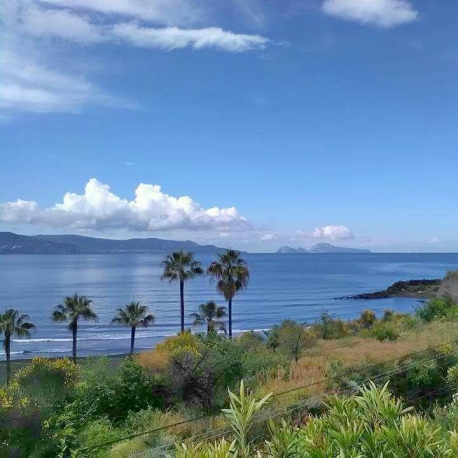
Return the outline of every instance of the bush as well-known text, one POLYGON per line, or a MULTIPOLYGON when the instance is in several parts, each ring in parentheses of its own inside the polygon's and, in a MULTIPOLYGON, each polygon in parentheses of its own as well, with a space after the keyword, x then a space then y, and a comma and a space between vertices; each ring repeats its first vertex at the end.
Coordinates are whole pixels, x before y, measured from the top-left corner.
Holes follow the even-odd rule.
POLYGON ((129 357, 120 366, 117 373, 113 376, 100 377, 98 381, 93 381, 90 383, 83 383, 78 387, 77 396, 72 408, 81 415, 89 415, 93 418, 99 418, 105 416, 109 419, 115 421, 125 419, 130 411, 138 411, 149 406, 161 407, 162 403, 161 399, 155 396, 154 389, 145 370, 129 357))
POLYGON ((304 324, 300 324, 291 320, 285 320, 280 325, 276 325, 268 332, 267 347, 282 353, 286 356, 297 361, 305 348, 310 348, 316 344, 317 337, 313 330, 304 324))
POLYGON ((399 338, 400 334, 399 325, 391 322, 377 321, 372 327, 369 332, 369 335, 373 338, 378 340, 382 342, 385 341, 395 341, 399 338))
POLYGON ((41 410, 48 410, 58 402, 69 396, 74 395, 74 388, 77 384, 81 375, 81 369, 69 359, 65 358, 61 359, 33 358, 31 362, 17 372, 14 377, 13 382, 17 387, 18 392, 21 397, 30 399, 33 404, 41 410))
POLYGON ((377 319, 375 312, 371 310, 364 310, 361 314, 361 315, 358 321, 363 329, 368 329, 372 327, 375 323, 377 319))
POLYGON ((320 337, 325 340, 331 340, 340 339, 348 336, 351 334, 349 325, 343 321, 339 319, 335 319, 327 312, 323 312, 320 317, 320 320, 312 326, 312 328, 316 335, 320 337))
POLYGON ((458 306, 453 299, 449 296, 443 296, 428 301, 417 307, 415 311, 416 315, 424 321, 428 322, 445 317, 453 315, 458 315, 458 306))

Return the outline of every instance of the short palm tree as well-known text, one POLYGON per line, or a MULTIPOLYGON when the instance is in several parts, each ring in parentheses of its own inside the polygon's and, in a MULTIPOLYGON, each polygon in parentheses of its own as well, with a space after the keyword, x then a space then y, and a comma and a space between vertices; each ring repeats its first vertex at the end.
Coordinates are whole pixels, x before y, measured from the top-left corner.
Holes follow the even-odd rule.
POLYGON ((226 325, 221 319, 227 316, 227 307, 218 306, 214 301, 211 301, 206 303, 199 306, 200 313, 192 313, 191 315, 194 319, 193 326, 200 326, 206 323, 207 327, 207 333, 213 332, 218 330, 226 332, 226 325))
POLYGON ((25 337, 30 338, 30 331, 35 329, 35 325, 29 321, 30 319, 29 315, 24 314, 20 315, 18 311, 13 309, 7 309, 4 314, 0 314, 0 332, 4 334, 3 346, 6 354, 7 376, 7 384, 9 384, 11 367, 11 337, 15 335, 19 337, 25 337))
POLYGON ((123 308, 119 308, 116 316, 112 319, 112 323, 127 326, 131 328, 131 340, 130 353, 134 354, 134 348, 136 328, 140 326, 146 328, 149 326, 154 324, 155 318, 152 314, 148 314, 148 306, 141 306, 139 302, 132 302, 123 308))
POLYGON ((218 255, 218 260, 211 263, 207 270, 208 274, 217 281, 216 286, 217 291, 221 293, 228 302, 229 324, 229 338, 232 339, 232 302, 234 297, 238 292, 247 287, 249 279, 249 270, 246 261, 240 257, 240 252, 232 249, 228 249, 223 253, 218 255))
POLYGON ((181 322, 181 332, 184 332, 185 324, 184 285, 185 282, 195 278, 196 276, 204 273, 204 271, 201 267, 201 262, 195 261, 193 253, 181 250, 167 255, 161 264, 164 268, 161 280, 167 279, 171 282, 175 281, 179 281, 180 287, 180 300, 181 322))
POLYGON ((79 296, 76 294, 73 296, 69 296, 64 299, 64 305, 61 304, 55 307, 51 317, 54 322, 69 322, 68 328, 72 331, 72 337, 73 341, 72 352, 73 360, 76 364, 77 350, 77 341, 78 321, 81 319, 88 321, 98 321, 98 317, 91 307, 93 301, 84 296, 79 296))

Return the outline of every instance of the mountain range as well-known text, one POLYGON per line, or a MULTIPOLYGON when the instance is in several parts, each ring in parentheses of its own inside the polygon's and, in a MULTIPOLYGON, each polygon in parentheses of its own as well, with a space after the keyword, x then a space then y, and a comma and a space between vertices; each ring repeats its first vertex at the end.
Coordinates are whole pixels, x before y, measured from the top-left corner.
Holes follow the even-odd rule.
POLYGON ((306 248, 293 248, 288 246, 284 246, 278 249, 276 253, 285 254, 308 254, 319 253, 323 254, 330 253, 371 253, 370 250, 362 249, 339 247, 326 243, 318 243, 307 250, 306 248))
POLYGON ((9 232, 0 232, 0 254, 73 254, 104 253, 152 253, 156 252, 163 253, 179 250, 181 249, 198 253, 206 252, 213 253, 224 249, 213 245, 200 245, 191 241, 177 241, 154 238, 139 238, 124 240, 118 240, 90 237, 75 235, 41 235, 29 236, 21 235, 9 232))

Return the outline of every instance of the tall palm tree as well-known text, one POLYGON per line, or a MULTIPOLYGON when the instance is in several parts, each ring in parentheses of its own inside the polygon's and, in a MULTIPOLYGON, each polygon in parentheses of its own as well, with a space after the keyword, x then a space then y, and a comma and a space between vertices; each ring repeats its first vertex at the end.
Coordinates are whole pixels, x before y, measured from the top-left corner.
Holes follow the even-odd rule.
POLYGON ((217 291, 221 293, 228 302, 229 322, 229 338, 232 339, 232 302, 234 297, 238 292, 247 287, 249 279, 249 270, 246 261, 240 257, 240 252, 232 249, 228 249, 223 253, 218 255, 218 260, 211 263, 207 270, 208 274, 217 281, 216 287, 217 291))
POLYGON ((123 308, 119 308, 116 316, 112 319, 112 323, 131 327, 131 340, 130 353, 134 354, 134 348, 136 328, 140 326, 146 328, 149 326, 154 324, 155 318, 152 314, 148 314, 148 306, 141 306, 139 302, 132 302, 123 308))
POLYGON ((207 333, 219 330, 226 332, 226 324, 220 319, 227 316, 227 311, 226 307, 218 306, 214 301, 210 301, 205 304, 201 304, 199 307, 200 313, 192 313, 191 315, 194 319, 193 326, 198 326, 202 325, 206 323, 207 327, 207 333))
POLYGON ((196 277, 196 276, 204 273, 204 271, 201 267, 201 262, 195 261, 193 253, 181 250, 167 255, 161 264, 164 268, 161 280, 167 279, 171 282, 175 281, 179 281, 180 287, 180 300, 181 322, 181 332, 184 332, 185 309, 184 302, 184 283, 196 277))
POLYGON ((7 384, 9 384, 11 367, 11 337, 15 335, 19 337, 25 337, 30 338, 30 331, 35 329, 35 325, 29 321, 30 319, 29 315, 24 314, 20 315, 18 311, 13 309, 7 309, 5 314, 0 314, 0 330, 4 335, 3 345, 6 354, 7 376, 7 384))
POLYGON ((55 307, 51 317, 54 322, 64 322, 69 321, 68 329, 72 331, 73 344, 72 349, 73 360, 76 364, 77 348, 77 339, 78 321, 81 319, 88 321, 98 321, 98 317, 91 307, 93 301, 84 296, 79 296, 76 294, 73 296, 69 296, 64 299, 64 305, 61 304, 55 307))

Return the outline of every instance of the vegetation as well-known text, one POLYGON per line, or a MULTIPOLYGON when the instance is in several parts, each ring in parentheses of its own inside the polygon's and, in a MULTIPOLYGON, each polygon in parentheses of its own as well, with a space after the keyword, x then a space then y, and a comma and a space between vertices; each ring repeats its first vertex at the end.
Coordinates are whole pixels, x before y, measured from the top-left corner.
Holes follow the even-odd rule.
MULTIPOLYGON (((108 458, 121 458, 155 449, 171 457, 262 457, 408 457, 416 458, 457 456, 458 449, 458 353, 457 304, 448 296, 423 303, 412 316, 388 310, 379 318, 372 310, 364 310, 357 319, 343 321, 324 311, 316 323, 308 324, 285 320, 264 334, 250 332, 229 340, 224 333, 226 309, 212 302, 202 304, 192 316, 196 325, 206 325, 206 334, 184 331, 184 299, 181 303, 182 333, 167 339, 150 351, 134 354, 136 327, 153 325, 154 319, 146 307, 135 301, 120 309, 111 322, 131 327, 131 355, 123 358, 91 358, 75 360, 78 319, 97 319, 90 299, 75 295, 56 308, 53 314, 54 321, 67 321, 73 334, 73 360, 36 358, 17 371, 0 391, 0 456, 108 458)), ((232 338, 232 298, 248 284, 250 270, 238 252, 229 250, 209 266, 208 271, 228 303, 229 334, 232 338)), ((191 255, 185 263, 181 258, 189 253, 180 252, 168 256, 163 279, 186 281, 175 268, 180 262, 189 279, 203 271, 191 255)), ((25 332, 34 328, 26 316, 20 317, 16 311, 14 326, 27 323, 25 332)), ((3 314, 0 329, 6 334, 3 314)))
POLYGON ((207 333, 213 332, 222 331, 226 334, 226 324, 221 319, 227 316, 227 311, 226 307, 218 306, 214 301, 210 301, 200 305, 199 308, 200 313, 192 313, 191 316, 194 319, 193 326, 200 326, 206 324, 207 329, 207 333))
POLYGON ((52 320, 56 322, 69 322, 68 328, 72 333, 72 350, 73 360, 76 364, 77 352, 77 339, 78 321, 81 319, 85 320, 98 321, 97 315, 91 308, 92 302, 93 301, 84 296, 80 296, 76 295, 66 297, 63 304, 56 306, 52 314, 52 320))
POLYGON ((112 323, 130 327, 131 329, 131 338, 130 353, 134 354, 135 336, 137 327, 142 327, 146 328, 155 323, 155 318, 152 314, 148 314, 148 306, 141 306, 139 302, 132 302, 123 308, 119 308, 117 315, 112 319, 112 323))
POLYGON ((30 331, 35 329, 35 325, 29 321, 30 317, 25 314, 20 315, 18 311, 13 309, 7 309, 4 314, 0 314, 0 332, 3 333, 3 347, 5 351, 6 358, 7 374, 6 379, 8 384, 10 380, 11 368, 11 338, 14 336, 30 338, 30 331))
POLYGON ((201 263, 195 260, 193 253, 180 250, 171 254, 166 256, 162 263, 164 270, 161 279, 163 280, 167 279, 171 282, 175 281, 179 281, 180 289, 180 305, 181 327, 181 332, 184 332, 185 328, 185 314, 184 291, 184 283, 195 278, 196 276, 205 273, 201 267, 201 263))
POLYGON ((238 292, 247 287, 249 279, 249 270, 246 261, 240 257, 240 252, 230 249, 224 253, 218 255, 218 260, 211 263, 206 272, 217 281, 216 285, 217 291, 221 293, 228 303, 229 333, 229 339, 232 339, 232 305, 233 299, 238 292))
MULTIPOLYGON (((379 388, 374 383, 359 388, 359 394, 350 396, 335 395, 327 397, 325 403, 325 413, 320 416, 310 416, 295 423, 284 421, 270 422, 267 440, 252 438, 249 434, 256 420, 256 414, 266 404, 268 396, 259 401, 246 392, 242 382, 239 397, 230 392, 231 408, 224 411, 230 420, 234 439, 230 443, 225 437, 214 443, 205 442, 186 444, 178 444, 174 453, 168 455, 169 458, 184 458, 255 457, 349 457, 403 457, 422 458, 456 456, 458 452, 458 433, 438 427, 435 421, 416 414, 400 400, 395 398, 388 392, 388 383, 379 388)), ((451 409, 455 415, 456 408, 452 404, 451 409)))

